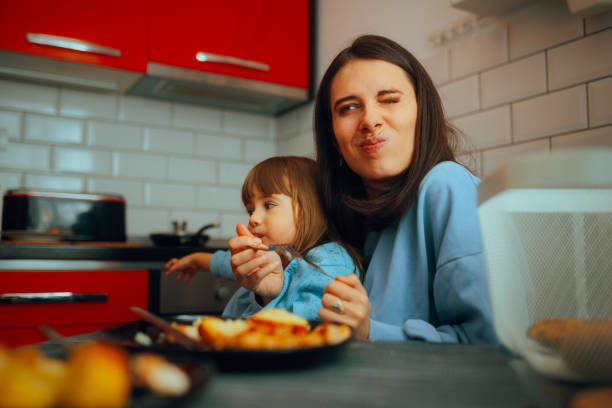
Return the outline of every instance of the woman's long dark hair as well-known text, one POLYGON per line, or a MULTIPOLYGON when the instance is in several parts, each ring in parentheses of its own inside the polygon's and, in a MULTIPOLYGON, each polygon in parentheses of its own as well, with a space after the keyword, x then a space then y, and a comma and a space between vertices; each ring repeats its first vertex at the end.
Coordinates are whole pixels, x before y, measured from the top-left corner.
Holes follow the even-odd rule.
POLYGON ((383 228, 402 216, 409 208, 424 177, 437 163, 448 160, 455 161, 454 151, 457 141, 457 131, 446 121, 441 101, 435 86, 423 67, 413 55, 394 41, 381 36, 366 35, 358 38, 350 46, 339 53, 329 66, 322 79, 315 99, 314 122, 317 161, 320 167, 319 178, 319 186, 326 214, 333 227, 332 231, 345 241, 357 248, 362 248, 366 227, 383 228), (402 68, 407 74, 414 88, 417 104, 417 113, 414 148, 411 162, 408 168, 388 181, 386 190, 374 198, 368 198, 361 178, 346 165, 340 165, 341 154, 338 149, 333 128, 330 95, 331 83, 340 69, 353 59, 375 59, 387 61, 402 68))

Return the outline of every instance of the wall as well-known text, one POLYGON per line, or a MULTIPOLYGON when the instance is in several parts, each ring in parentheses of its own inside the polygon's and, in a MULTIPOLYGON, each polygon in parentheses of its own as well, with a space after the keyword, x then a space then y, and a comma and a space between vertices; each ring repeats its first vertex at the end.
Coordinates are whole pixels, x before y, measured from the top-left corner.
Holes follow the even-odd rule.
MULTIPOLYGON (((476 27, 439 46, 428 40, 429 35, 472 15, 452 8, 447 0, 415 1, 386 0, 373 6, 368 0, 333 0, 319 2, 319 78, 334 55, 359 34, 371 33, 389 36, 414 53, 424 64, 439 89, 447 115, 455 126, 466 134, 464 151, 470 151, 459 158, 471 167, 481 176, 485 176, 502 162, 525 152, 582 147, 612 147, 612 12, 586 18, 570 14, 564 0, 541 0, 498 17, 481 19, 476 27)), ((306 126, 313 109, 304 108, 278 120, 279 153, 312 152, 311 129, 306 126)))
POLYGON ((274 118, 243 113, 108 94, 72 90, 59 87, 0 80, 0 128, 8 128, 8 137, 0 151, 0 190, 21 187, 97 192, 110 192, 122 194, 128 202, 127 219, 129 236, 147 236, 150 232, 171 231, 171 219, 188 220, 188 231, 194 231, 207 222, 221 222, 221 228, 210 230, 213 237, 233 236, 235 223, 247 220, 239 195, 241 183, 252 165, 276 152, 274 118))

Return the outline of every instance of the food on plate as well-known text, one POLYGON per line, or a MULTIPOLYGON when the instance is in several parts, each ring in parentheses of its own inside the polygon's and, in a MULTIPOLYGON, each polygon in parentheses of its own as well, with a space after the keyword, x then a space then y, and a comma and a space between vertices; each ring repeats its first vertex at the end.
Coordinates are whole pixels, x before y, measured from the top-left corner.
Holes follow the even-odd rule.
POLYGON ((568 406, 570 408, 607 408, 612 407, 612 386, 607 386, 603 387, 598 387, 584 390, 577 393, 570 399, 568 406))
POLYGON ((0 407, 52 407, 56 403, 60 388, 63 383, 66 372, 65 364, 61 361, 48 358, 40 353, 37 349, 30 347, 12 350, 0 344, 0 407))
POLYGON ((239 319, 223 319, 212 316, 206 316, 201 321, 198 326, 199 333, 202 339, 216 349, 220 349, 232 347, 234 341, 238 335, 249 330, 250 326, 245 320, 239 319))
POLYGON ((12 349, 0 344, 0 408, 43 408, 60 407, 64 408, 79 407, 124 407, 130 400, 132 384, 143 386, 156 393, 166 396, 180 396, 185 394, 191 386, 191 380, 181 368, 166 360, 163 356, 151 353, 138 354, 130 357, 123 348, 105 342, 87 341, 70 348, 67 360, 47 357, 37 347, 24 347, 12 349))
POLYGON ((592 320, 588 321, 584 321, 579 330, 572 330, 563 340, 559 348, 559 353, 562 358, 570 369, 588 378, 612 380, 612 320, 592 320))
POLYGON ((320 324, 311 331, 309 323, 306 319, 280 308, 269 308, 259 312, 247 319, 223 319, 212 316, 205 316, 198 325, 201 338, 217 350, 281 350, 337 344, 349 339, 352 335, 352 331, 348 326, 325 322, 320 324))
POLYGON ((265 309, 255 314, 249 318, 250 325, 259 331, 278 335, 306 333, 310 330, 310 326, 307 320, 295 314, 280 308, 272 308, 268 309, 265 309))
POLYGON ((566 338, 569 333, 578 328, 584 323, 578 319, 564 318, 555 318, 553 319, 545 319, 534 322, 528 329, 527 333, 529 337, 543 345, 551 348, 558 349, 564 338, 566 338))
POLYGON ((66 380, 60 396, 60 402, 62 406, 71 407, 124 407, 130 398, 131 384, 128 355, 123 349, 107 343, 91 341, 79 344, 72 349, 67 364, 68 370, 66 380))
MULTIPOLYGON (((189 325, 175 322, 171 322, 171 326, 184 334, 189 337, 197 341, 201 341, 201 338, 198 330, 199 320, 198 320, 189 325)), ((175 337, 171 332, 166 332, 166 341, 173 343, 177 343, 177 339, 175 337)))
POLYGON ((183 370, 160 355, 152 353, 141 353, 132 357, 130 364, 133 378, 136 385, 140 385, 146 387, 157 394, 167 396, 182 396, 187 392, 190 386, 190 379, 183 370))

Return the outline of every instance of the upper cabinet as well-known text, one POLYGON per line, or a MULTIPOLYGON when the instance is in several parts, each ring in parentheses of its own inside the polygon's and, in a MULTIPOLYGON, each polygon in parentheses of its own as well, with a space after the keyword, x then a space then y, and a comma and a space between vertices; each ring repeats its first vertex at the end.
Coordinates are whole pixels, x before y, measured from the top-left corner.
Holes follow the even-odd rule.
POLYGON ((0 4, 0 75, 29 80, 57 83, 100 90, 124 92, 131 88, 146 70, 146 43, 149 0, 91 0, 87 1, 71 0, 3 0, 0 4))
POLYGON ((312 49, 311 37, 314 0, 183 0, 176 2, 161 0, 58 0, 51 2, 43 0, 5 0, 0 3, 0 74, 41 81, 47 81, 195 104, 202 104, 267 114, 276 114, 308 100, 311 96, 312 49))
POLYGON ((132 0, 128 1, 112 0, 57 0, 53 1, 39 0, 3 0, 0 15, 0 24, 2 31, 0 38, 0 48, 30 54, 89 64, 93 64, 145 73, 146 66, 147 0, 132 0))
POLYGON ((268 82, 307 89, 309 85, 309 6, 307 0, 278 0, 220 1, 184 0, 179 7, 170 7, 177 5, 164 0, 151 0, 151 15, 148 58, 149 62, 268 82))

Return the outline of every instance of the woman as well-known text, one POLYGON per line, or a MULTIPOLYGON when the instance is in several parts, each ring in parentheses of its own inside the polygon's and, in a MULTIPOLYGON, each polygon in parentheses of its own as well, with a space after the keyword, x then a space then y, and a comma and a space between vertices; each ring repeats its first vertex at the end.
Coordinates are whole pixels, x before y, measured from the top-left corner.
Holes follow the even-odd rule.
POLYGON ((315 102, 315 139, 324 209, 340 238, 363 251, 366 272, 362 284, 356 274, 338 278, 326 287, 319 313, 320 319, 349 324, 361 339, 394 341, 417 340, 456 343, 491 343, 497 341, 493 329, 476 203, 478 179, 455 161, 453 150, 458 135, 445 119, 440 99, 434 85, 422 66, 411 54, 395 42, 380 36, 367 35, 357 39, 334 59, 322 79, 315 102))

